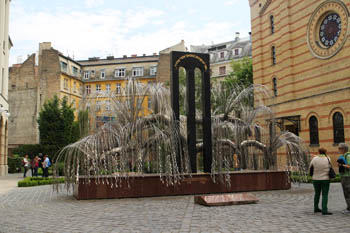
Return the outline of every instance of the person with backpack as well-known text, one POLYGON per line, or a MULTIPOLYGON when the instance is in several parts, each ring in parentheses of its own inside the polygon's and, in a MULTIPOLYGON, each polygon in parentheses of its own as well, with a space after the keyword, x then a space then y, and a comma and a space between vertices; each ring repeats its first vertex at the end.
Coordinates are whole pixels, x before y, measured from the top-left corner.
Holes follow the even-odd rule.
POLYGON ((51 165, 51 163, 48 157, 48 155, 44 155, 42 164, 43 172, 43 177, 48 177, 48 170, 51 165))
POLYGON ((23 177, 26 178, 26 174, 30 167, 30 163, 28 159, 28 155, 26 154, 23 159, 22 162, 22 164, 24 168, 24 173, 23 177))
POLYGON ((345 209, 343 213, 350 214, 350 154, 348 145, 345 143, 340 143, 338 147, 339 153, 341 153, 341 154, 337 160, 338 165, 339 169, 339 173, 341 177, 341 182, 343 190, 344 196, 347 206, 346 211, 345 209))

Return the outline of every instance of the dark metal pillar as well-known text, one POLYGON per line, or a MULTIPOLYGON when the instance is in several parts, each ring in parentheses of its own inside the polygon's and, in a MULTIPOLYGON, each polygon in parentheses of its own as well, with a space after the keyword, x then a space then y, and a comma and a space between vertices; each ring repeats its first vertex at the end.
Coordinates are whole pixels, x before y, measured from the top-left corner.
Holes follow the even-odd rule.
POLYGON ((207 71, 202 71, 202 102, 203 120, 202 124, 203 130, 203 154, 204 172, 209 173, 211 172, 212 156, 212 141, 211 120, 211 108, 210 103, 211 105, 210 81, 210 77, 209 66, 207 71))
POLYGON ((187 109, 186 107, 187 115, 187 137, 189 154, 191 165, 191 169, 193 173, 197 173, 197 159, 196 138, 196 129, 195 108, 195 77, 195 73, 194 69, 186 69, 186 97, 187 109))

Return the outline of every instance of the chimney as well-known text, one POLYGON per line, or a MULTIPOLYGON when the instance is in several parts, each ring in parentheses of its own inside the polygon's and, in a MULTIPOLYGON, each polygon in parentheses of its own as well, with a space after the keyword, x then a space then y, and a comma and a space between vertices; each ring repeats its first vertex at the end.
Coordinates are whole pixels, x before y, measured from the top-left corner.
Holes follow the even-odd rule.
POLYGON ((235 34, 235 41, 238 41, 240 38, 240 34, 241 33, 237 32, 235 34))
POLYGON ((43 54, 42 53, 42 50, 47 50, 51 49, 51 42, 41 42, 43 43, 39 43, 39 55, 43 54))
POLYGON ((127 55, 123 55, 123 58, 127 58, 127 55))
POLYGON ((137 54, 133 54, 132 57, 135 58, 137 57, 137 54))

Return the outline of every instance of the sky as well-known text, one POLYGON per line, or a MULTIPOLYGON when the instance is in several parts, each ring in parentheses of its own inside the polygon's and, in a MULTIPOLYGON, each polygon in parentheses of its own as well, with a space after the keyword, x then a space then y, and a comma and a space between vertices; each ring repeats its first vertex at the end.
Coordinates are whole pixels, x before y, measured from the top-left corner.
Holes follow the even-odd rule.
POLYGON ((247 37, 250 30, 250 13, 248 0, 12 0, 10 11, 10 35, 14 45, 10 52, 10 65, 25 60, 27 56, 38 51, 39 42, 51 42, 53 47, 63 53, 77 60, 87 59, 91 57, 99 57, 103 58, 110 55, 120 58, 124 55, 143 54, 151 55, 178 43, 183 39, 188 48, 192 45, 196 45, 218 43, 233 40, 236 32, 240 32, 241 37, 247 37))

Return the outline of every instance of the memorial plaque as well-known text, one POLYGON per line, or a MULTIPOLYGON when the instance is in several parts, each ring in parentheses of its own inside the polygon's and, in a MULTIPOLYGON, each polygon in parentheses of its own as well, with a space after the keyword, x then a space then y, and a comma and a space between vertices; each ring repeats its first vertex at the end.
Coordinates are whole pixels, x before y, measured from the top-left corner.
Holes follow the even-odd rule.
POLYGON ((202 205, 209 206, 220 206, 233 205, 250 204, 254 204, 258 202, 258 200, 255 196, 255 195, 248 193, 241 193, 237 194, 229 194, 213 195, 209 195, 195 196, 194 199, 195 203, 202 205))

